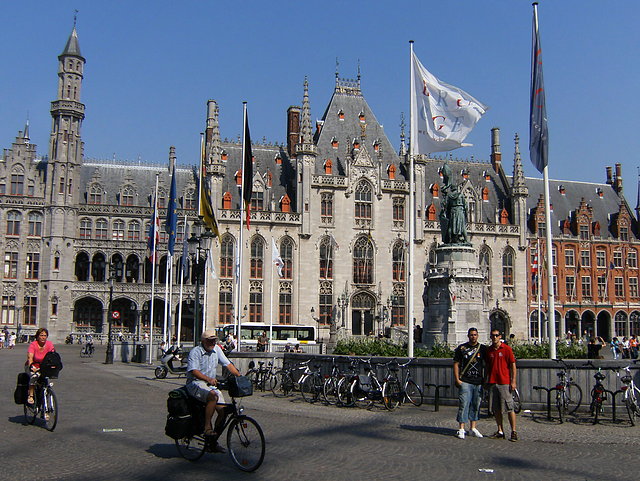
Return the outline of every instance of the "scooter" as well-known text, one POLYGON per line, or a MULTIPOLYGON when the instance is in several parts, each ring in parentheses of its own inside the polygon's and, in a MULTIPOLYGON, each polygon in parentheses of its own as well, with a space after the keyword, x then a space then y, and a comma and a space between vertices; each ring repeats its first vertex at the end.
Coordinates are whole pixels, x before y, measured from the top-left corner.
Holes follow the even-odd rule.
POLYGON ((170 348, 160 360, 161 365, 157 367, 154 372, 156 378, 161 379, 166 378, 167 374, 170 373, 179 377, 187 374, 187 366, 182 364, 182 360, 179 356, 181 351, 178 349, 173 352, 170 348))

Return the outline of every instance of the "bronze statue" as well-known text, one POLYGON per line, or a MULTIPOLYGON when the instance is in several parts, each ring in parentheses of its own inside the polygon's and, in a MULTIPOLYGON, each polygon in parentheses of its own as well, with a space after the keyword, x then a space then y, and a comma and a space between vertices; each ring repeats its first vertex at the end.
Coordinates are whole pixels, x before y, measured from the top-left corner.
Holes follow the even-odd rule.
POLYGON ((467 211, 467 203, 463 194, 459 191, 457 186, 452 182, 451 177, 452 171, 447 161, 441 169, 443 178, 442 197, 443 199, 439 216, 443 244, 469 244, 466 227, 467 211))

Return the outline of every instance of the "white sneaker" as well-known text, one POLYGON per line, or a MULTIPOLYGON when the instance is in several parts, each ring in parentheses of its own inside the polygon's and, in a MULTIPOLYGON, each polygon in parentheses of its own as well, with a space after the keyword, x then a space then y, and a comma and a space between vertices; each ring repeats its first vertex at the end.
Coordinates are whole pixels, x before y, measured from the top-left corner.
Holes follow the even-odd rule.
POLYGON ((465 430, 463 429, 461 429, 456 432, 456 437, 460 439, 465 439, 465 430))
POLYGON ((472 428, 470 432, 470 434, 478 438, 483 438, 483 436, 479 431, 477 428, 472 428))

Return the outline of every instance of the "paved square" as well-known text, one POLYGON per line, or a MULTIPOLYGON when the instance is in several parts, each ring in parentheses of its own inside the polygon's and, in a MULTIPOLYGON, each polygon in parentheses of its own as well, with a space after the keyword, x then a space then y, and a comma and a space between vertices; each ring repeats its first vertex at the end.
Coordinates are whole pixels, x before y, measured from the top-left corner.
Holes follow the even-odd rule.
MULTIPOLYGON (((634 475, 640 441, 640 428, 621 423, 592 426, 586 419, 561 425, 546 421, 542 415, 520 414, 518 431, 521 439, 518 443, 473 438, 455 439, 455 408, 445 407, 435 414, 432 406, 413 407, 405 406, 391 413, 375 407, 372 411, 306 404, 300 398, 276 399, 270 394, 258 393, 243 401, 247 414, 258 420, 264 430, 267 442, 265 462, 255 474, 238 472, 227 455, 206 454, 199 462, 191 463, 179 457, 171 439, 164 435, 167 392, 183 383, 183 379, 155 380, 152 367, 130 364, 104 365, 104 348, 100 347, 93 359, 79 359, 80 346, 58 346, 65 365, 55 388, 60 403, 60 417, 55 431, 51 433, 38 426, 23 425, 22 407, 12 403, 16 374, 23 368, 27 345, 19 345, 13 350, 0 350, 0 380, 5 397, 1 405, 0 478, 14 480, 172 480, 236 479, 285 480, 458 480, 462 479, 525 480, 628 480, 634 475), (480 468, 494 469, 493 473, 478 472, 480 468)), ((490 434, 495 426, 492 419, 482 419, 478 425, 483 433, 490 434)))

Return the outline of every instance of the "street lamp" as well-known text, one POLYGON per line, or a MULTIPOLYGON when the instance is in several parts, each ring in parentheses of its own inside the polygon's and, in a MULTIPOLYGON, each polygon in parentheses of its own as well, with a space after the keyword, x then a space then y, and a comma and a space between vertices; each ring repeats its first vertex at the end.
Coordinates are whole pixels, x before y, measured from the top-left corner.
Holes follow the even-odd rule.
POLYGON ((194 320, 194 342, 197 343, 200 337, 202 324, 200 320, 201 315, 200 310, 200 284, 202 281, 202 273, 204 272, 213 235, 208 228, 198 237, 194 232, 188 240, 188 251, 193 261, 195 276, 195 297, 194 320))
POLYGON ((108 320, 108 341, 106 351, 105 364, 113 364, 114 358, 114 346, 112 336, 113 315, 112 302, 113 294, 114 282, 117 276, 117 267, 109 263, 109 275, 108 279, 109 287, 108 320))
POLYGON ((338 306, 341 310, 341 315, 342 319, 341 322, 341 327, 345 328, 345 322, 346 308, 348 305, 349 301, 348 296, 345 291, 345 293, 344 293, 338 297, 337 302, 338 306))

